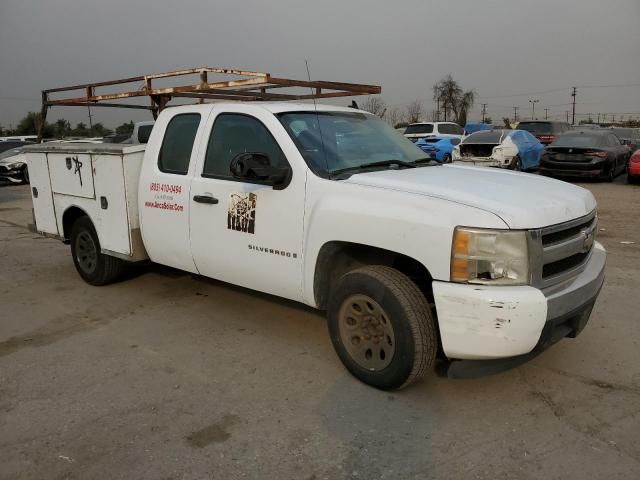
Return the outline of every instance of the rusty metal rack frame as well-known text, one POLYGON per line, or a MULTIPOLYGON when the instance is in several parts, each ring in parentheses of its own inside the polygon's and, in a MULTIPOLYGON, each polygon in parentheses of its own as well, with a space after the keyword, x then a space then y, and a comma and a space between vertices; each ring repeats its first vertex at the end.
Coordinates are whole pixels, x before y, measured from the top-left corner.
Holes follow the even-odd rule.
POLYGON ((221 68, 199 67, 188 69, 133 77, 116 80, 91 83, 55 88, 42 91, 41 126, 45 123, 48 107, 59 106, 111 107, 150 110, 155 119, 173 98, 193 98, 203 102, 207 100, 223 100, 246 101, 275 100, 279 101, 319 99, 374 94, 378 94, 382 91, 380 86, 338 82, 297 80, 275 77, 268 73, 221 68), (200 83, 167 87, 160 88, 152 84, 154 80, 182 77, 190 75, 199 75, 200 83), (121 92, 105 93, 96 94, 96 88, 121 86, 134 83, 143 83, 140 89, 121 92), (137 104, 113 103, 114 101, 149 96, 151 101, 149 106, 137 104), (71 92, 80 90, 84 92, 84 96, 52 99, 51 93, 71 92), (218 81, 210 81, 209 74, 217 74, 240 77, 234 80, 218 81), (296 87, 310 89, 309 93, 300 94, 282 93, 281 89, 296 87))

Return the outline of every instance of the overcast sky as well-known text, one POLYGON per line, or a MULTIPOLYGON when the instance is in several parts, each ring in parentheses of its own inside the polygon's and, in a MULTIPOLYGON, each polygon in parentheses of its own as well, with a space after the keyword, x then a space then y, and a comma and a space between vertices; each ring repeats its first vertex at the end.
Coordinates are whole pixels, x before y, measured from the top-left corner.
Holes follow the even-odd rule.
MULTIPOLYGON (((449 72, 466 89, 474 89, 479 96, 471 116, 479 118, 480 103, 487 103, 488 114, 495 120, 513 113, 512 106, 520 106, 520 116, 530 115, 530 98, 540 99, 535 116, 546 107, 553 118, 563 118, 570 102, 570 86, 578 86, 577 113, 640 114, 640 0, 398 0, 394 1, 336 0, 234 0, 137 0, 0 0, 0 125, 14 124, 29 110, 39 110, 40 90, 70 84, 111 79, 196 66, 222 66, 269 72, 276 76, 306 79, 304 60, 308 59, 313 79, 379 84, 383 87, 382 99, 389 105, 402 105, 419 98, 428 110, 432 110, 431 86, 449 72), (617 87, 585 88, 604 85, 617 87)), ((128 110, 95 108, 94 119, 111 127, 129 119, 147 119, 148 113, 128 110)), ((86 108, 60 107, 50 111, 48 120, 60 118, 88 122, 86 108)))

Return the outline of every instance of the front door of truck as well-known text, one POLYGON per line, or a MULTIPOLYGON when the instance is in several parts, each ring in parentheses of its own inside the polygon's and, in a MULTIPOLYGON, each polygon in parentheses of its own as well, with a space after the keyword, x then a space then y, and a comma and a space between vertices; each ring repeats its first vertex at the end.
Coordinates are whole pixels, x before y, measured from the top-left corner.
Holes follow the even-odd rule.
POLYGON ((245 287, 300 301, 302 293, 302 247, 305 186, 304 171, 293 171, 292 181, 283 190, 274 190, 271 186, 234 179, 230 172, 230 163, 237 154, 250 152, 268 155, 272 165, 287 166, 287 159, 274 135, 286 135, 284 129, 273 115, 267 112, 250 115, 243 112, 243 106, 236 106, 236 112, 213 113, 209 121, 209 135, 205 152, 200 161, 191 185, 191 249, 197 269, 203 275, 245 287))

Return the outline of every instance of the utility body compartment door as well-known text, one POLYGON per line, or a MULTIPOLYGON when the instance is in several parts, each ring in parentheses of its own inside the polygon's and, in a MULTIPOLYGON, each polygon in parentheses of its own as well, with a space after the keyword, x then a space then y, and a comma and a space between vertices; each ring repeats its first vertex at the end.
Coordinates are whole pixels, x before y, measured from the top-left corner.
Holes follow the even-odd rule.
POLYGON ((47 153, 28 153, 26 156, 30 179, 30 183, 35 219, 37 231, 53 235, 60 235, 57 225, 51 186, 49 175, 47 153))
POLYGON ((238 105, 225 107, 225 111, 219 113, 214 109, 206 127, 207 134, 191 188, 191 248, 198 271, 203 275, 245 287, 295 300, 302 300, 302 248, 306 170, 290 161, 298 152, 277 118, 265 110, 238 105), (272 165, 284 166, 287 162, 293 169, 292 181, 283 190, 275 190, 269 185, 240 181, 232 177, 229 168, 230 161, 240 152, 267 153, 272 165))

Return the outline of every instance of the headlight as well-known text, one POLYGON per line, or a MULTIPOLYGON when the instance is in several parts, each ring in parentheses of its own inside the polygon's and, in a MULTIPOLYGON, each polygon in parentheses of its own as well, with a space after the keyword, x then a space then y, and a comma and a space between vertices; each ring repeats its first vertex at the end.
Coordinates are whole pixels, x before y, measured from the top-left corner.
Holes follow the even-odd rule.
POLYGON ((496 285, 525 285, 529 283, 529 268, 527 238, 525 231, 491 230, 457 227, 454 232, 451 259, 451 282, 496 285))
POLYGON ((16 169, 21 168, 24 164, 20 162, 16 162, 14 163, 8 164, 8 168, 11 169, 16 169))

